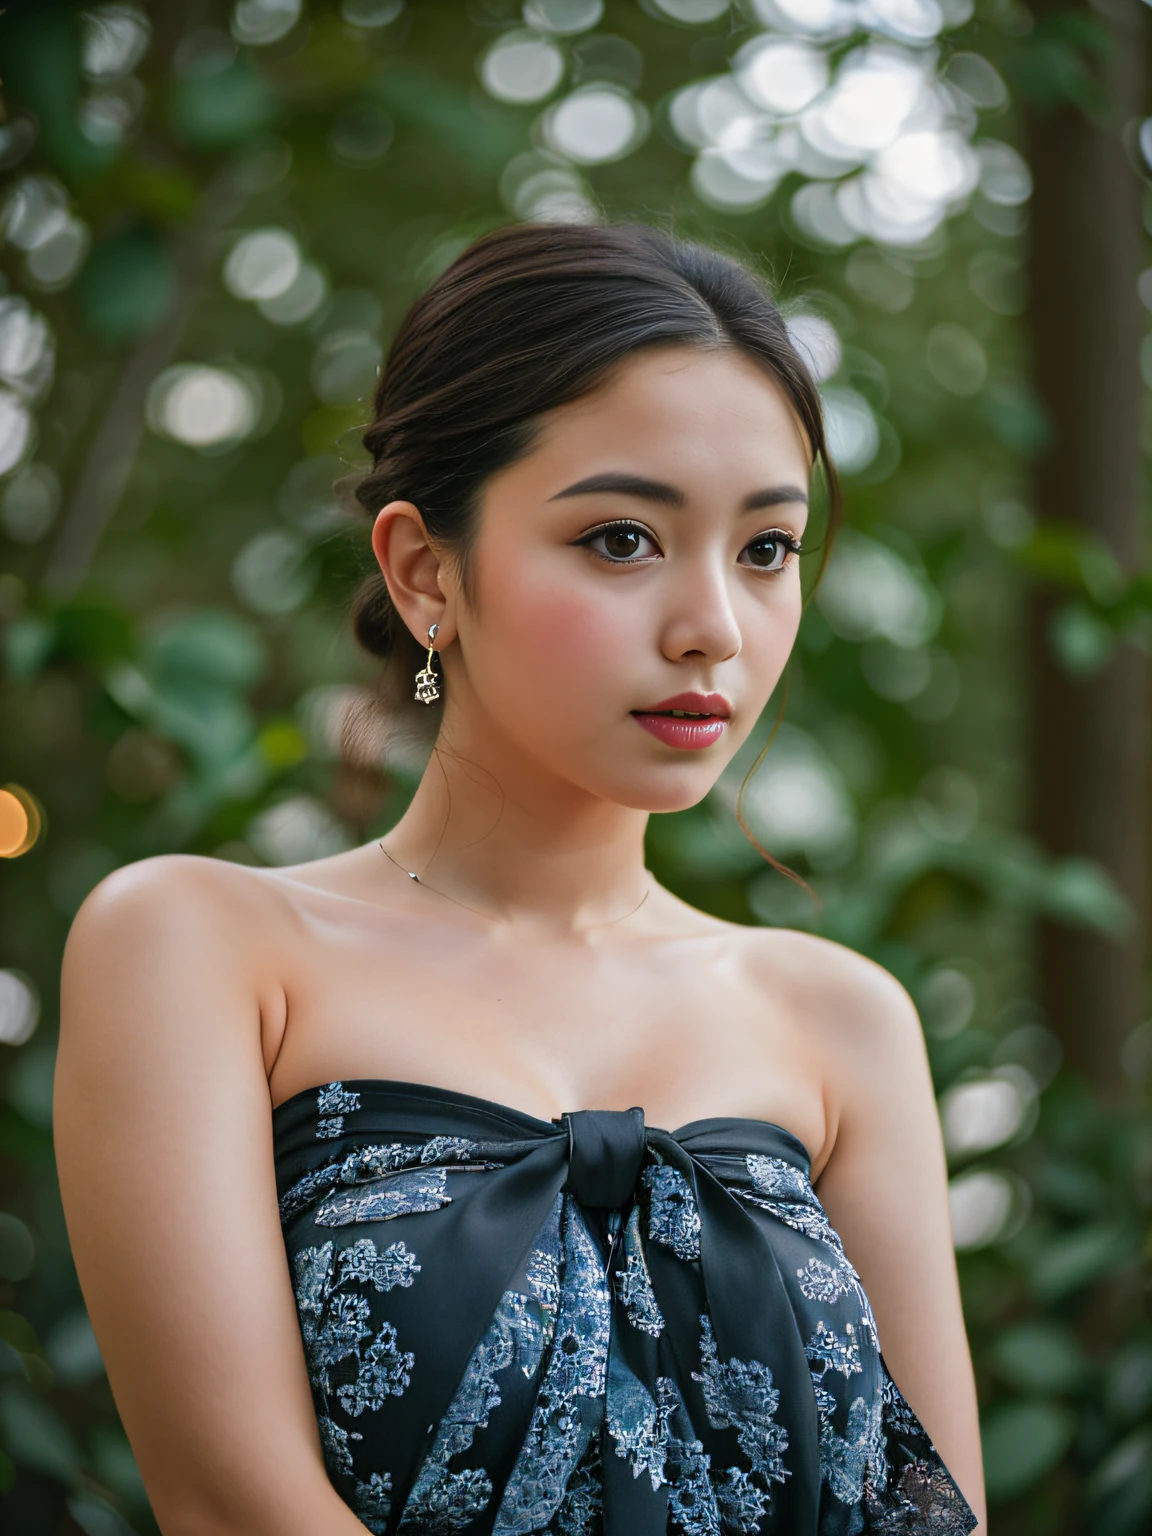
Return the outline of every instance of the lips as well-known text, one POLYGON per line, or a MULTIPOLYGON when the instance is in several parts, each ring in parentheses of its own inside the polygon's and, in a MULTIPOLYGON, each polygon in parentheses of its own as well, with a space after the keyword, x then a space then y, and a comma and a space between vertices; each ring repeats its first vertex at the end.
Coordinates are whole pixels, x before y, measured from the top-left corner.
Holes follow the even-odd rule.
POLYGON ((699 750, 711 745, 722 737, 732 708, 722 695, 688 692, 676 695, 646 709, 632 712, 633 717, 641 727, 667 745, 683 750, 699 750))

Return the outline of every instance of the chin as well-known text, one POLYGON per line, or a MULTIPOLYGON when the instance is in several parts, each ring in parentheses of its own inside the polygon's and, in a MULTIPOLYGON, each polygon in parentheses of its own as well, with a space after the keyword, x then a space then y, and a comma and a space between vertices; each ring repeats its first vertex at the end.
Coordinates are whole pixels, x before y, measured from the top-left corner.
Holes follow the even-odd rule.
POLYGON ((718 780, 721 769, 717 768, 715 772, 703 773, 698 769, 694 772, 674 771, 663 774, 641 773, 625 782, 616 781, 603 790, 604 798, 625 807, 657 814, 688 810, 703 801, 718 780))

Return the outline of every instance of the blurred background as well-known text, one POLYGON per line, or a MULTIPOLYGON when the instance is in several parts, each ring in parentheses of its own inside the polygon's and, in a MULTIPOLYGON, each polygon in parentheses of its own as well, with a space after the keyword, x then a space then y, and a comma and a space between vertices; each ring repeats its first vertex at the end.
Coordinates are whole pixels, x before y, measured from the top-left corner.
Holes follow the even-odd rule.
POLYGON ((186 0, 84 5, 37 0, 0 13, 0 899, 0 1525, 20 1536, 147 1536, 157 1529, 119 1422, 73 1269, 53 1170, 51 1100, 60 952, 72 916, 92 886, 117 865, 174 849, 268 866, 315 858, 383 834, 405 807, 423 765, 412 747, 368 729, 342 754, 344 724, 361 716, 374 670, 349 639, 349 598, 369 559, 367 533, 332 496, 332 481, 361 461, 358 431, 390 333, 415 294, 477 234, 512 219, 647 219, 744 256, 769 278, 821 383, 849 515, 800 632, 781 726, 742 803, 755 836, 813 883, 824 905, 763 863, 733 816, 740 780, 772 730, 775 706, 713 794, 692 812, 652 818, 648 860, 661 879, 698 906, 739 922, 813 928, 876 958, 906 983, 922 1012, 949 1153, 954 1233, 978 1375, 993 1533, 1142 1533, 1152 1524, 1152 1323, 1149 1316, 1152 1024, 1145 975, 1149 800, 1146 455, 1152 448, 1152 125, 1145 74, 1152 22, 1143 0, 186 0))

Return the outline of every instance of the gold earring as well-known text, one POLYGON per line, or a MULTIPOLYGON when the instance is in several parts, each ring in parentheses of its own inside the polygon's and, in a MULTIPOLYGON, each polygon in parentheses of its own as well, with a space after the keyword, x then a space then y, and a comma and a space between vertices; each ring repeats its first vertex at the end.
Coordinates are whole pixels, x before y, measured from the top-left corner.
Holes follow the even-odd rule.
POLYGON ((424 668, 416 674, 416 690, 414 696, 416 700, 425 704, 433 704, 440 696, 440 692, 432 665, 434 652, 432 642, 438 632, 439 625, 433 623, 428 632, 429 641, 427 661, 424 668))

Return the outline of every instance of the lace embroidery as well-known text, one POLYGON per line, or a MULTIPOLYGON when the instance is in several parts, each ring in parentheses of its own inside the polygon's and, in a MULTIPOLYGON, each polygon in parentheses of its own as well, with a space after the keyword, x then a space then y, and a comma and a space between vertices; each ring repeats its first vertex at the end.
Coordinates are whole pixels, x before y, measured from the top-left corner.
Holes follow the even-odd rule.
POLYGON ((551 1318, 546 1312, 544 1324, 528 1312, 529 1298, 516 1291, 506 1291, 469 1362, 461 1383, 439 1426, 433 1446, 422 1465, 403 1514, 399 1530, 444 1533, 455 1531, 468 1523, 485 1508, 492 1494, 492 1481, 482 1469, 448 1470, 449 1460, 472 1446, 477 1429, 488 1425, 490 1413, 502 1403, 496 1375, 517 1363, 529 1379, 537 1372, 551 1328, 551 1318))
MULTIPOLYGON (((334 1394, 345 1411, 354 1418, 367 1409, 379 1409, 387 1395, 401 1395, 408 1385, 415 1355, 398 1349, 396 1329, 385 1320, 373 1338, 368 1299, 361 1293, 341 1290, 346 1284, 370 1284, 382 1292, 396 1285, 409 1286, 420 1267, 403 1243, 393 1244, 381 1255, 370 1238, 364 1238, 335 1256, 333 1242, 299 1250, 293 1260, 294 1292, 311 1382, 326 1400, 334 1394), (333 1385, 332 1368, 353 1357, 356 1362, 356 1380, 333 1385)), ((347 1454, 346 1433, 331 1422, 330 1435, 343 1436, 341 1451, 333 1439, 330 1448, 341 1467, 347 1454)))
POLYGON ((607 1397, 607 1427, 615 1442, 616 1455, 628 1461, 634 1479, 646 1470, 654 1492, 666 1481, 664 1469, 668 1443, 668 1423, 671 1407, 666 1398, 658 1404, 617 1353, 613 1352, 609 1366, 607 1397))
POLYGON ((675 1427, 679 1433, 669 1435, 665 1472, 669 1487, 669 1515, 676 1527, 686 1536, 721 1536, 720 1518, 716 1495, 709 1473, 710 1457, 703 1449, 702 1443, 691 1434, 691 1424, 678 1387, 671 1377, 658 1377, 657 1384, 661 1407, 667 1414, 670 1427, 675 1427))
POLYGON ((492 1495, 492 1480, 482 1468, 473 1469, 467 1468, 454 1473, 437 1468, 438 1480, 422 1490, 413 1489, 399 1531, 418 1531, 427 1536, 446 1536, 470 1524, 486 1507, 492 1495), (416 1523, 407 1523, 410 1510, 416 1523))
POLYGON ((830 1304, 851 1289, 851 1284, 842 1265, 834 1267, 816 1258, 811 1258, 804 1267, 797 1270, 802 1295, 809 1301, 830 1304))
POLYGON ((752 1470, 767 1479, 783 1482, 789 1474, 783 1465, 783 1453, 789 1444, 787 1431, 775 1421, 780 1399, 779 1391, 773 1386, 771 1369, 760 1361, 735 1359, 719 1362, 711 1321, 706 1313, 699 1318, 702 1327, 701 1348, 703 1371, 691 1376, 701 1382, 709 1421, 713 1428, 735 1428, 739 1445, 751 1463, 752 1470))
POLYGON ((339 1283, 354 1281, 373 1285, 377 1291, 385 1292, 397 1286, 410 1287, 416 1274, 421 1268, 412 1251, 401 1241, 393 1242, 384 1252, 379 1251, 371 1238, 365 1237, 339 1252, 339 1283))
POLYGON ((734 1466, 716 1477, 716 1499, 724 1530, 732 1530, 744 1533, 755 1533, 760 1531, 759 1519, 769 1511, 770 1499, 753 1480, 749 1473, 734 1466))
POLYGON ((884 1405, 886 1422, 892 1432, 909 1436, 919 1436, 923 1434, 923 1429, 918 1419, 891 1377, 885 1372, 881 1388, 881 1394, 884 1405))
POLYGON ((284 1224, 307 1208, 318 1196, 329 1192, 341 1184, 349 1186, 381 1178, 397 1170, 435 1163, 467 1163, 473 1167, 485 1169, 501 1165, 490 1161, 471 1162, 476 1143, 463 1138, 438 1136, 419 1144, 394 1143, 361 1147, 349 1153, 339 1161, 328 1164, 305 1175, 287 1190, 279 1201, 280 1218, 284 1224))
POLYGON ((357 1481, 350 1504, 361 1521, 374 1536, 385 1536, 391 1512, 392 1481, 390 1472, 373 1472, 367 1481, 357 1481))
POLYGON ((847 1435, 842 1436, 833 1428, 830 1415, 821 1414, 820 1451, 821 1472, 832 1493, 842 1503, 855 1506, 864 1497, 865 1478, 882 1490, 887 1480, 887 1465, 883 1441, 881 1400, 877 1398, 870 1404, 862 1397, 856 1397, 850 1406, 847 1417, 847 1435))
POLYGON ((644 1170, 642 1183, 650 1190, 648 1225, 648 1237, 670 1248, 680 1259, 689 1260, 699 1258, 700 1219, 693 1190, 680 1170, 661 1164, 651 1164, 644 1170))
POLYGON ((357 1378, 353 1383, 339 1385, 336 1395, 345 1411, 354 1418, 366 1410, 378 1410, 388 1395, 400 1396, 409 1385, 414 1356, 411 1351, 400 1351, 397 1345, 397 1330, 391 1322, 384 1320, 375 1338, 359 1358, 357 1378))
POLYGON ((559 1264, 557 1254, 538 1247, 532 1250, 526 1265, 526 1276, 530 1291, 550 1318, 554 1318, 559 1304, 560 1291, 559 1264))
POLYGON ((821 1320, 806 1346, 806 1355, 810 1361, 823 1362, 822 1376, 826 1368, 838 1371, 846 1377, 863 1370, 853 1324, 849 1323, 845 1325, 846 1338, 842 1338, 821 1320))
POLYGON ((359 1108, 359 1095, 356 1091, 345 1090, 341 1081, 336 1080, 327 1084, 318 1090, 318 1115, 317 1138, 328 1138, 340 1136, 343 1131, 343 1115, 359 1108))
POLYGON ((320 1226, 342 1226, 357 1222, 382 1221, 405 1215, 434 1210, 449 1203, 451 1198, 446 1191, 446 1170, 441 1167, 427 1170, 416 1170, 392 1175, 385 1184, 360 1191, 333 1195, 322 1202, 315 1211, 314 1222, 320 1226))
POLYGON ((544 1528, 559 1508, 569 1479, 595 1431, 603 1410, 611 1314, 611 1301, 598 1250, 579 1204, 567 1196, 564 1202, 563 1265, 553 1339, 529 1427, 504 1492, 492 1536, 527 1536, 544 1528))
MULTIPOLYGON (((703 1449, 675 1377, 649 1374, 640 1361, 685 1362, 695 1310, 675 1283, 657 1298, 648 1264, 650 1240, 692 1263, 709 1237, 710 1189, 699 1208, 692 1177, 651 1148, 640 1195, 627 1212, 617 1262, 607 1270, 590 1216, 571 1195, 558 1192, 548 1220, 493 1314, 419 1463, 401 1512, 385 1447, 354 1451, 355 1421, 408 1390, 416 1357, 391 1322, 380 1321, 371 1297, 414 1284, 423 1267, 403 1241, 380 1247, 360 1232, 320 1242, 322 1231, 448 1205, 447 1172, 457 1170, 452 1195, 461 1200, 459 1172, 500 1168, 523 1155, 518 1144, 435 1135, 352 1148, 295 1181, 280 1200, 282 1220, 311 1215, 288 1239, 296 1302, 326 1467, 372 1536, 456 1536, 478 1520, 496 1536, 599 1536, 606 1518, 601 1454, 613 1453, 668 1501, 668 1531, 679 1536, 759 1536, 772 1514, 773 1484, 789 1478, 796 1432, 767 1363, 747 1358, 720 1359, 715 1334, 722 1321, 740 1339, 739 1319, 698 1313, 701 1404, 712 1430, 732 1432, 740 1466, 713 1466, 717 1445, 703 1449), (516 1460, 502 1497, 493 1491, 497 1465, 451 1468, 456 1456, 477 1462, 476 1439, 516 1460), (513 1372, 536 1385, 526 1434, 509 1404, 513 1372), (656 1346, 614 1339, 614 1327, 662 1341, 656 1346), (523 1440, 512 1450, 500 1437, 514 1431, 523 1440), (631 1363, 618 1345, 640 1349, 631 1363)), ((818 1523, 844 1535, 867 1530, 882 1536, 968 1536, 975 1519, 912 1410, 884 1368, 868 1298, 804 1171, 782 1158, 758 1153, 717 1159, 748 1170, 728 1192, 774 1219, 763 1231, 790 1283, 793 1311, 810 1364, 823 1494, 818 1523), (777 1221, 816 1245, 805 1259, 777 1221)), ((335 1122, 360 1105, 339 1081, 326 1085, 320 1119, 335 1122)), ((423 1252, 424 1265, 456 1262, 450 1244, 423 1252)))
POLYGON ((625 1266, 615 1271, 613 1279, 616 1296, 624 1307, 629 1322, 639 1330, 654 1337, 659 1336, 666 1324, 656 1299, 642 1246, 639 1207, 634 1204, 625 1227, 623 1240, 625 1257, 625 1266))
POLYGON ((599 1437, 594 1435, 570 1479, 555 1517, 555 1527, 560 1536, 600 1536, 602 1529, 603 1499, 602 1464, 599 1437))
POLYGON ((746 1166, 755 1187, 760 1193, 773 1199, 804 1204, 816 1204, 814 1192, 806 1175, 798 1168, 782 1159, 761 1154, 748 1154, 745 1159, 746 1166))
POLYGON ((322 1449, 325 1462, 330 1471, 335 1475, 345 1474, 350 1475, 353 1471, 352 1457, 348 1445, 349 1439, 362 1439, 360 1434, 347 1431, 337 1425, 328 1415, 320 1415, 318 1420, 322 1449))
POLYGON ((943 1465, 917 1460, 905 1466, 891 1495, 897 1502, 870 1508, 870 1530, 885 1536, 968 1536, 974 1522, 969 1508, 943 1465))

